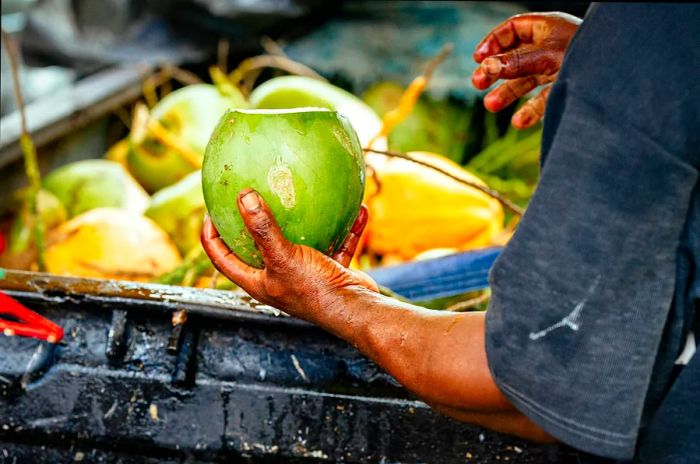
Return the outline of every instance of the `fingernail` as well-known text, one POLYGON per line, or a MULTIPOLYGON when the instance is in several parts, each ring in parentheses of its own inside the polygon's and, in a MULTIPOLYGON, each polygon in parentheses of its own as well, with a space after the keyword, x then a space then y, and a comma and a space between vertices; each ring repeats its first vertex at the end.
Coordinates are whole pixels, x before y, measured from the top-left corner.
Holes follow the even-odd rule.
POLYGON ((482 44, 481 45, 481 46, 476 49, 475 54, 480 55, 488 54, 489 52, 489 44, 490 43, 486 42, 482 44))
POLYGON ((484 87, 482 83, 483 78, 478 74, 475 72, 471 77, 471 79, 472 85, 478 89, 482 89, 484 87))
POLYGON ((533 115, 528 112, 523 112, 515 114, 513 120, 514 124, 519 126, 522 127, 526 126, 530 124, 532 120, 532 116, 533 115))
POLYGON ((498 94, 488 93, 484 99, 484 106, 490 111, 495 111, 499 110, 503 103, 501 98, 498 94))
POLYGON ((497 58, 491 57, 486 59, 481 63, 482 68, 486 71, 487 74, 492 75, 498 75, 502 68, 502 64, 497 58))
POLYGON ((242 204, 247 211, 252 212, 259 210, 260 206, 260 201, 259 197, 257 193, 252 191, 244 195, 241 199, 242 204))

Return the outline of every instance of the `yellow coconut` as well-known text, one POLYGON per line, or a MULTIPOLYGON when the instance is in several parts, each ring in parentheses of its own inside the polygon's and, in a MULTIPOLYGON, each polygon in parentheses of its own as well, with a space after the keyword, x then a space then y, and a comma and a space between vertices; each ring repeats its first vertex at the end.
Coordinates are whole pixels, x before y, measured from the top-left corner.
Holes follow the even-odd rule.
POLYGON ((61 225, 49 234, 46 261, 48 272, 61 275, 124 280, 145 281, 151 280, 179 265, 181 258, 176 246, 165 232, 153 220, 115 208, 97 208, 84 213, 61 225))
MULTIPOLYGON (((493 244, 503 230, 504 213, 501 204, 495 199, 475 188, 459 182, 433 169, 407 160, 369 153, 366 158, 373 174, 367 176, 368 186, 366 190, 365 201, 370 211, 367 233, 367 249, 372 253, 406 259, 412 259, 421 253, 436 248, 463 250, 485 247, 493 244)), ((458 177, 483 186, 482 181, 455 163, 439 155, 426 152, 413 152, 408 154, 418 160, 432 164, 458 177)))

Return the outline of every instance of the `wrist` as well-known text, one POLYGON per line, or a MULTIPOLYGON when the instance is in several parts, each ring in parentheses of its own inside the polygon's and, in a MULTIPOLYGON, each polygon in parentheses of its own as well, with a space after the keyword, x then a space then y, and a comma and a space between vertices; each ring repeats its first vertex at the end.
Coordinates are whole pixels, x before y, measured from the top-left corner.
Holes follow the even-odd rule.
POLYGON ((356 346, 363 333, 381 304, 379 300, 385 298, 380 294, 372 291, 361 285, 348 285, 335 290, 322 298, 310 321, 356 346))

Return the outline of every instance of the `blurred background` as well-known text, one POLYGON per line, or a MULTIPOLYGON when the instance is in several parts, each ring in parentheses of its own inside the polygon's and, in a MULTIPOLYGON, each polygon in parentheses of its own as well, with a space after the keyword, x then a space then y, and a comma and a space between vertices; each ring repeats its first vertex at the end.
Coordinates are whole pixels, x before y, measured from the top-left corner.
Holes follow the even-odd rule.
MULTIPOLYGON (((52 230, 86 230, 80 214, 99 207, 118 207, 155 221, 169 236, 153 270, 146 273, 122 261, 144 254, 138 247, 119 259, 97 258, 100 247, 130 249, 100 231, 85 248, 85 240, 49 254, 48 272, 83 277, 122 278, 192 286, 211 286, 212 270, 197 241, 204 207, 198 180, 203 151, 218 115, 206 116, 216 108, 261 106, 261 100, 288 107, 315 105, 362 109, 349 117, 365 147, 382 122, 408 96, 417 101, 402 110, 401 122, 387 132, 381 146, 402 153, 419 153, 426 161, 483 184, 515 206, 451 182, 426 167, 367 161, 370 177, 365 198, 372 218, 354 266, 366 270, 505 244, 512 233, 519 215, 530 199, 539 175, 540 125, 522 132, 508 126, 516 105, 498 114, 487 113, 480 102, 484 94, 471 87, 474 47, 490 30, 510 16, 527 11, 562 10, 583 17, 587 2, 468 2, 276 0, 6 0, 2 2, 2 80, 0 156, 0 231, 10 242, 9 251, 0 255, 0 265, 14 269, 36 270, 43 267, 32 240, 26 170, 20 139, 22 122, 17 108, 8 49, 13 51, 26 110, 26 124, 38 149, 38 167, 43 178, 39 201, 51 246, 62 238, 52 230), (290 74, 302 75, 301 88, 281 86, 272 97, 261 83, 290 74), (398 186, 398 196, 374 195, 381 183, 398 186), (425 204, 432 194, 448 199, 439 211, 425 204), (81 253, 94 260, 89 269, 77 263, 81 253), (427 86, 416 93, 418 76, 429 77, 427 86)), ((96 220, 101 228, 116 221, 114 214, 96 220)), ((429 307, 442 308, 443 303, 430 302, 429 307)))
MULTIPOLYGON (((229 42, 229 59, 234 63, 245 57, 261 52, 260 37, 266 36, 288 46, 285 50, 290 56, 347 85, 357 86, 356 91, 379 79, 395 80, 406 84, 424 62, 447 41, 456 43, 455 59, 442 68, 430 91, 440 93, 471 94, 471 90, 465 79, 473 65, 470 58, 473 46, 490 27, 516 12, 557 10, 583 16, 589 2, 404 2, 295 0, 106 0, 97 2, 89 0, 3 0, 2 5, 2 23, 5 30, 17 39, 21 46, 21 74, 27 101, 46 95, 109 66, 141 63, 156 65, 166 63, 194 66, 208 64, 215 57, 219 40, 223 38, 229 42)), ((2 71, 2 116, 12 111, 15 104, 11 95, 9 67, 3 46, 2 71)))
MULTIPOLYGON (((279 0, 2 0, 0 122, 0 291, 56 323, 51 332, 44 326, 16 328, 27 313, 0 306, 0 462, 242 462, 257 463, 382 462, 575 463, 579 456, 563 447, 538 446, 438 416, 350 345, 321 330, 256 302, 214 270, 199 241, 205 209, 201 171, 205 147, 221 114, 229 108, 288 108, 323 105, 346 115, 368 152, 365 197, 371 217, 351 266, 369 272, 385 294, 436 310, 481 311, 489 305, 488 272, 528 203, 538 181, 541 125, 517 132, 508 124, 516 105, 496 115, 483 110, 482 95, 471 86, 473 48, 489 31, 510 16, 527 11, 563 11, 583 17, 588 2, 468 2, 279 0), (18 111, 12 74, 18 74, 26 119, 18 111)), ((333 171, 310 175, 313 179, 332 177, 333 171)), ((344 187, 327 194, 345 195, 344 187)))

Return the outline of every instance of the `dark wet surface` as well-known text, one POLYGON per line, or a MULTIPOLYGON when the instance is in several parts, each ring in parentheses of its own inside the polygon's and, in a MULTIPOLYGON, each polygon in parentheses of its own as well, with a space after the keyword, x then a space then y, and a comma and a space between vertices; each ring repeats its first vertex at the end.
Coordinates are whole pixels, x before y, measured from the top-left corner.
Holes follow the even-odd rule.
POLYGON ((230 292, 62 278, 10 271, 0 283, 0 287, 64 328, 66 337, 57 346, 24 338, 0 336, 0 462, 118 462, 326 462, 493 462, 498 455, 501 460, 519 463, 574 462, 576 457, 559 448, 534 446, 439 416, 400 387, 393 379, 349 345, 319 329, 265 307, 252 305, 245 297, 230 292), (173 311, 187 309, 187 319, 173 325, 173 311))

